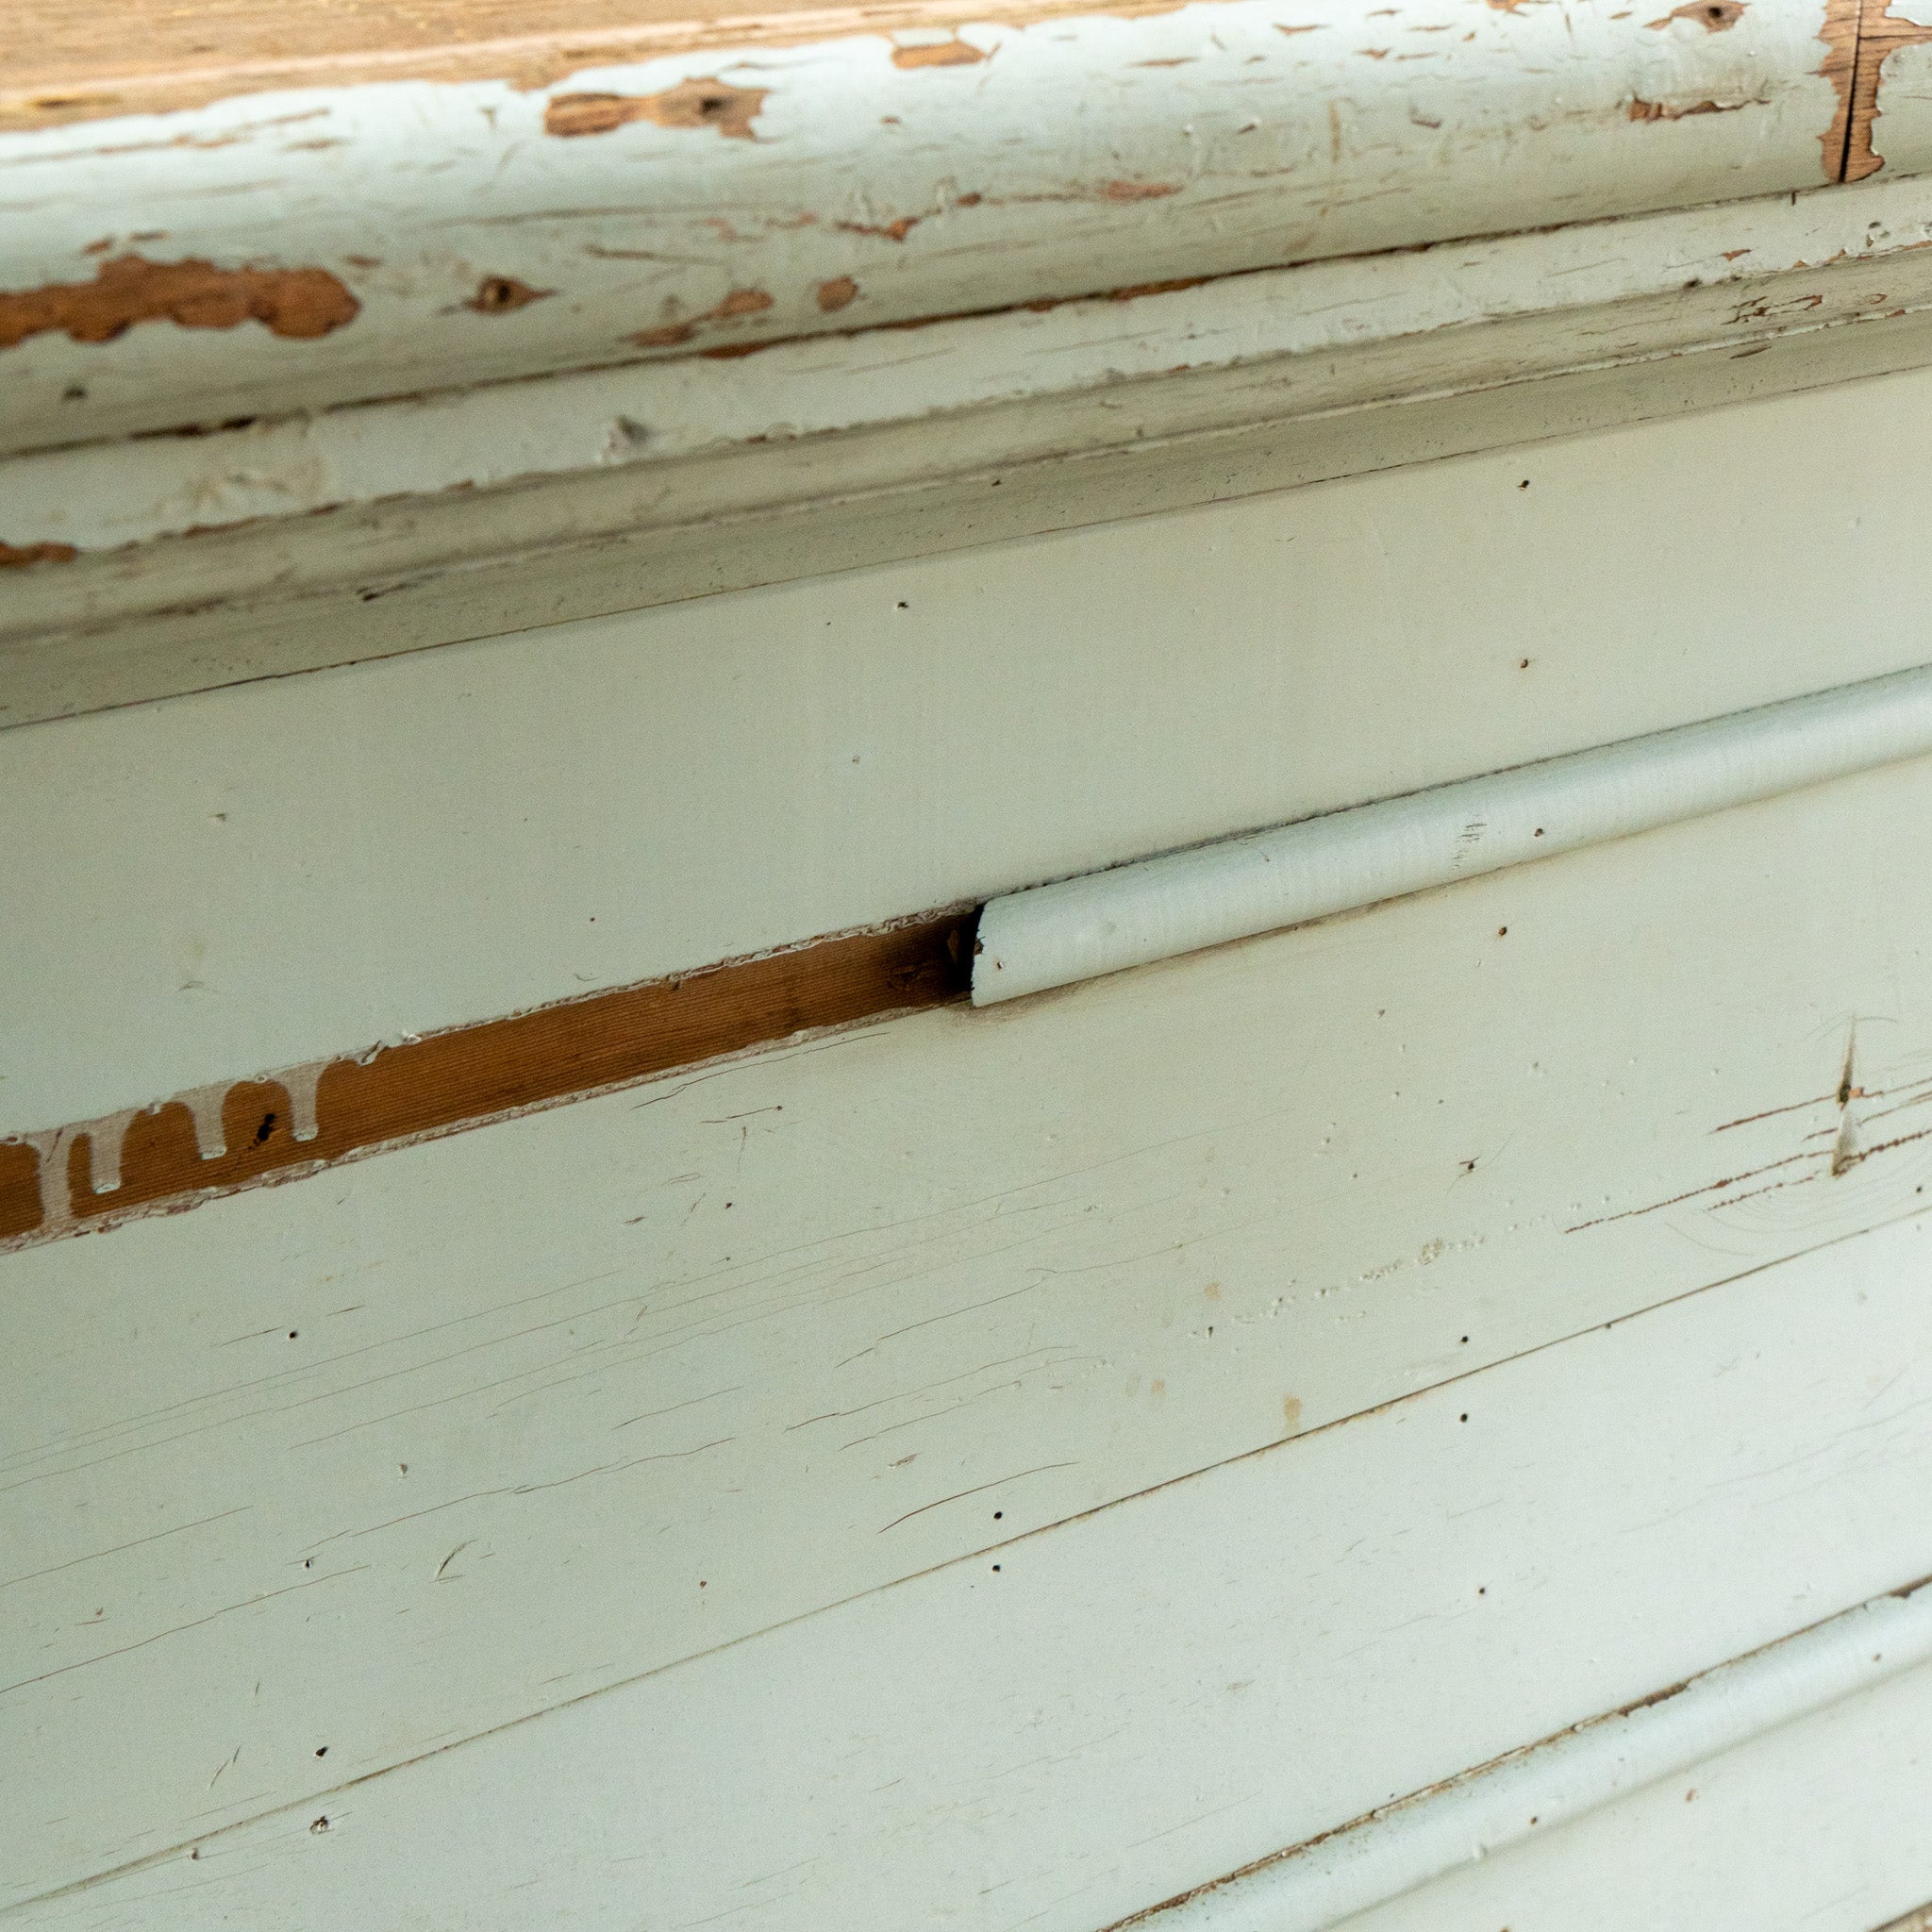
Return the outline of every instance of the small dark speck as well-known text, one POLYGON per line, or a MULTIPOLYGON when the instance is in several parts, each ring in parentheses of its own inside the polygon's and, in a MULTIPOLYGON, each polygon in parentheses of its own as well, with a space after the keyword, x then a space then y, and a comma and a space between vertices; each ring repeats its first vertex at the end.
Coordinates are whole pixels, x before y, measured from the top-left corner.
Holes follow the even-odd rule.
POLYGON ((318 1834, 325 1832, 330 1828, 330 1822, 326 1815, 316 1818, 308 1828, 312 1834, 318 1834))
POLYGON ((1478 1588, 1478 1595, 1483 1596, 1487 1594, 1487 1587, 1483 1586, 1478 1588))
POLYGON ((701 1590, 708 1587, 707 1580, 700 1579, 698 1586, 701 1590))
MULTIPOLYGON (((89 393, 85 386, 77 383, 67 386, 62 392, 61 400, 65 402, 78 401, 87 399, 89 393)), ((198 1852, 193 1855, 198 1856, 198 1852)))
POLYGON ((288 1333, 288 1339, 291 1341, 298 1339, 299 1331, 291 1329, 288 1333))
POLYGON ((996 1563, 991 1566, 993 1574, 1000 1574, 1002 1566, 996 1563))
POLYGON ((1538 838, 1544 836, 1544 828, 1538 827, 1534 829, 1533 837, 1538 838))
POLYGON ((909 605, 907 601, 901 600, 896 603, 896 608, 903 610, 909 609, 909 605))
POLYGON ((993 1520, 998 1521, 1003 1519, 1003 1510, 995 1510, 993 1513, 993 1520))
POLYGON ((1497 928, 1497 937, 1502 937, 1507 936, 1508 929, 1506 925, 1497 928))
POLYGON ((1459 1338, 1459 1344, 1467 1344, 1471 1339, 1468 1335, 1464 1335, 1459 1338))
POLYGON ((1519 660, 1519 670, 1525 670, 1529 668, 1532 662, 1531 658, 1525 657, 1519 660))
POLYGON ((325 1745, 315 1749, 314 1756, 318 1758, 325 1757, 327 1754, 328 1747, 325 1745))
POLYGON ((1466 1424, 1469 1419, 1469 1414, 1463 1411, 1458 1418, 1458 1422, 1466 1424))
POLYGON ((1525 491, 1531 487, 1529 479, 1523 479, 1518 486, 1519 490, 1525 491))

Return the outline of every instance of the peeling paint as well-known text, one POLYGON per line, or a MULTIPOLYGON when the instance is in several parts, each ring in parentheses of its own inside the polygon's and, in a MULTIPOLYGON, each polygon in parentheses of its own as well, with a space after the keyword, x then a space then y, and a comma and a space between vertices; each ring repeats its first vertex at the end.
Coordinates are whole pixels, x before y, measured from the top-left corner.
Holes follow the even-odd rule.
MULTIPOLYGON (((0 130, 40 130, 114 116, 187 109, 262 92, 415 80, 453 83, 497 80, 525 91, 541 91, 593 65, 605 67, 724 48, 788 48, 859 34, 930 27, 934 0, 897 0, 897 4, 833 8, 774 8, 758 13, 585 25, 572 30, 465 37, 429 8, 348 7, 304 13, 296 54, 282 15, 262 8, 261 44, 250 44, 249 20, 234 12, 223 19, 222 58, 214 61, 204 17, 192 8, 151 12, 142 22, 142 41, 160 43, 151 57, 130 58, 121 45, 103 53, 100 12, 68 8, 31 49, 14 46, 10 84, 0 91, 0 130)), ((1188 0, 980 0, 944 9, 963 21, 995 22, 1022 29, 1074 19, 1145 20, 1177 13, 1188 0)))
POLYGON ((691 78, 658 93, 636 96, 599 92, 574 92, 556 95, 545 108, 544 129, 552 136, 575 137, 609 133, 632 122, 646 121, 667 129, 712 129, 726 138, 756 140, 753 125, 771 89, 736 87, 713 76, 691 78))
POLYGON ((704 323, 729 320, 764 311, 775 306, 770 292, 759 289, 744 288, 732 290, 713 308, 695 317, 635 332, 629 339, 640 347, 650 348, 675 346, 691 341, 704 323))
POLYGON ((339 277, 325 269, 220 269, 205 258, 160 264, 131 254, 99 264, 93 281, 55 284, 26 291, 0 291, 0 347, 10 347, 44 332, 63 331, 76 342, 107 343, 139 322, 168 321, 188 328, 231 328, 247 320, 258 321, 278 337, 307 341, 322 337, 354 319, 361 306, 339 277))
POLYGON ((72 560, 77 554, 76 546, 68 543, 45 541, 15 546, 0 541, 0 568, 25 568, 38 563, 72 560))
POLYGON ((895 46, 891 57, 893 65, 901 69, 915 69, 930 67, 948 67, 977 64, 991 58, 986 51, 956 38, 940 43, 895 46))
POLYGON ((1634 97, 1626 109, 1628 120, 1638 123, 1672 122, 1699 116, 1735 112, 1749 107, 1768 105, 1762 99, 1754 99, 1723 103, 1708 99, 1679 106, 1634 97))
POLYGON ((820 282, 816 291, 816 305, 822 312, 835 312, 845 308, 855 299, 858 291, 858 284, 849 275, 842 275, 820 282))
POLYGON ((1885 158, 1874 148, 1874 125, 1882 113, 1879 97, 1885 63, 1892 55, 1907 47, 1932 43, 1932 27, 1892 15, 1892 0, 1859 0, 1854 12, 1851 0, 1827 0, 1827 24, 1820 38, 1831 39, 1835 26, 1840 41, 1843 34, 1842 14, 1852 13, 1853 58, 1848 77, 1843 74, 1841 57, 1836 69, 1828 58, 1825 71, 1840 89, 1840 111, 1832 130, 1842 132, 1842 143, 1836 179, 1848 183, 1865 179, 1885 167, 1885 158))

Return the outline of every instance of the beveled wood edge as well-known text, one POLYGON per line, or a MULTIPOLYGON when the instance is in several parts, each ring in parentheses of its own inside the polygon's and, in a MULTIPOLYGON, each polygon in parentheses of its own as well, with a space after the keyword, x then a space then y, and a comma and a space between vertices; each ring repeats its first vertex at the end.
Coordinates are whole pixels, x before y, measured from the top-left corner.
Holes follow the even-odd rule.
POLYGON ((251 1186, 308 1176, 354 1158, 611 1091, 815 1034, 965 1000, 978 908, 959 905, 578 997, 259 1076, 222 1081, 95 1119, 0 1139, 0 1252, 192 1207, 251 1186))

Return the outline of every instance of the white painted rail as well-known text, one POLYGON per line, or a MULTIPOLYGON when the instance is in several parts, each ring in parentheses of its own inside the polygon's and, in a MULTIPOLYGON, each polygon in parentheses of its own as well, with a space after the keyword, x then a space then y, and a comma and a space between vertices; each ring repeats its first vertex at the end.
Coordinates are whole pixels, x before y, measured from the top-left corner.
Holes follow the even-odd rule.
POLYGON ((1932 751, 1932 666, 1919 668, 1021 891, 990 901, 982 915, 971 994, 975 1005, 989 1005, 1289 926, 1726 808, 1932 751))
POLYGON ((1503 1758, 1128 1922, 1155 1932, 1318 1932, 1523 1840, 1673 1775, 1932 1657, 1932 1589, 1923 1587, 1874 1600, 1703 1674, 1660 1699, 1588 1722, 1554 1739, 1503 1758))

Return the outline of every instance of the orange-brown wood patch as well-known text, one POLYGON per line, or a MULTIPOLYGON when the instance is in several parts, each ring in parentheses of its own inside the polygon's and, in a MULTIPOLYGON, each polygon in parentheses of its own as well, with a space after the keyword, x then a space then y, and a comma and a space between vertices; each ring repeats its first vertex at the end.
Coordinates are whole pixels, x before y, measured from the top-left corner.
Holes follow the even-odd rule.
POLYGON ((307 340, 320 337, 356 318, 360 304, 337 275, 321 268, 221 269, 204 258, 158 263, 131 254, 100 263, 92 280, 53 284, 30 291, 0 291, 0 347, 11 347, 40 333, 64 332, 75 341, 92 343, 110 341, 137 323, 164 320, 188 328, 229 328, 253 319, 279 337, 307 340))
POLYGON ((0 1240, 52 1236, 101 1225, 160 1204, 188 1205, 283 1171, 314 1169, 382 1145, 471 1125, 535 1106, 556 1103, 819 1029, 960 1000, 969 986, 974 912, 954 910, 876 930, 825 938, 774 956, 736 960, 431 1035, 413 1042, 228 1086, 220 1102, 222 1153, 203 1158, 193 1109, 184 1096, 135 1113, 0 1144, 0 1240), (313 1135, 298 1141, 296 1096, 313 1083, 313 1135), (117 1145, 119 1186, 96 1193, 95 1174, 112 1174, 117 1145), (115 1146, 96 1149, 96 1135, 115 1136, 115 1146), (57 1161, 58 1172, 43 1177, 42 1158, 57 1161))

